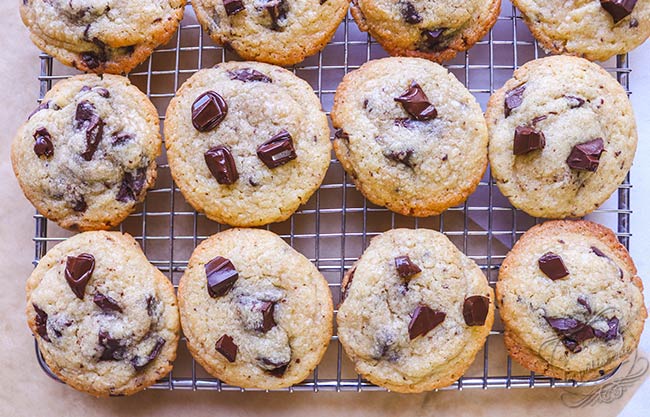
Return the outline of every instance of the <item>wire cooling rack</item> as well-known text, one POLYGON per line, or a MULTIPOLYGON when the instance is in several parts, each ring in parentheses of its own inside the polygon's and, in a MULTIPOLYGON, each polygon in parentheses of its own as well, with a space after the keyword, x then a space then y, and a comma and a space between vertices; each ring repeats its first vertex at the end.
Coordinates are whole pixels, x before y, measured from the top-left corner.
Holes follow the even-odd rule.
MULTIPOLYGON (((307 204, 286 221, 268 226, 314 263, 327 279, 336 304, 340 299, 340 282, 345 272, 361 254, 372 237, 395 227, 425 227, 443 232, 484 271, 491 285, 495 285, 499 267, 509 249, 524 232, 539 221, 512 207, 500 193, 488 172, 473 195, 462 205, 450 209, 438 216, 420 219, 401 216, 367 202, 349 181, 337 160, 333 158, 324 183, 307 204)), ((177 286, 193 249, 204 239, 226 228, 195 212, 185 201, 173 182, 164 154, 159 161, 159 173, 156 187, 150 191, 140 211, 129 216, 119 230, 130 233, 138 240, 149 259, 177 286)), ((445 65, 474 95, 484 108, 490 94, 512 76, 513 69, 543 55, 515 8, 504 0, 501 15, 489 35, 470 50, 445 65)), ((167 105, 181 84, 195 72, 224 61, 238 59, 235 54, 212 43, 197 23, 190 6, 175 38, 129 75, 130 80, 146 93, 158 109, 162 123, 167 105)), ((331 109, 336 88, 344 75, 369 60, 387 56, 380 46, 358 28, 349 15, 338 29, 335 36, 322 52, 293 67, 294 72, 311 84, 327 112, 331 109)), ((611 377, 613 373, 589 382, 567 381, 536 375, 512 362, 503 348, 503 327, 498 316, 484 348, 466 374, 447 389, 532 387, 568 387, 598 384, 611 377)), ((287 391, 360 391, 381 389, 364 380, 354 372, 353 366, 344 354, 335 335, 322 362, 309 379, 292 387, 287 391)), ((172 374, 151 387, 155 389, 218 390, 245 390, 221 382, 208 374, 193 361, 182 338, 172 374)), ((630 242, 629 176, 609 201, 589 217, 612 228, 625 246, 630 242)), ((37 213, 35 217, 35 263, 55 244, 70 235, 37 213)), ((41 99, 55 82, 76 73, 43 54, 41 58, 40 93, 41 99)), ((621 56, 602 65, 629 91, 629 69, 627 56, 621 56)), ((36 347, 38 361, 45 372, 55 378, 36 347)))

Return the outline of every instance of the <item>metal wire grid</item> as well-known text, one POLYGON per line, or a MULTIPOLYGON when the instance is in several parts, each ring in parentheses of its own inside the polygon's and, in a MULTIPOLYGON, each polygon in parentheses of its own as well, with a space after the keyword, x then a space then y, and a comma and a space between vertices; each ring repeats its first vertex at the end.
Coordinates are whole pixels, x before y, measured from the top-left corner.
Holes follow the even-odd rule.
MULTIPOLYGON (((307 204, 285 222, 267 226, 313 262, 328 280, 335 302, 340 300, 340 282, 345 272, 358 258, 372 237, 394 227, 428 227, 444 233, 485 272, 491 285, 495 284, 499 267, 508 250, 526 230, 540 221, 513 208, 501 194, 488 172, 468 201, 438 216, 418 219, 401 216, 367 202, 349 181, 337 160, 333 159, 324 183, 307 204)), ((191 252, 202 240, 228 227, 210 221, 187 205, 173 182, 164 155, 159 162, 159 177, 156 187, 149 192, 140 212, 132 214, 120 227, 121 231, 130 233, 138 240, 151 262, 169 277, 175 287, 187 264, 191 252)), ((466 86, 484 106, 490 94, 512 75, 513 70, 529 60, 543 55, 513 6, 504 0, 500 17, 488 37, 446 65, 466 86)), ((184 80, 200 69, 228 60, 238 59, 233 53, 212 43, 197 24, 190 6, 175 38, 170 44, 155 51, 151 58, 129 75, 132 82, 143 90, 158 108, 162 123, 167 104, 184 80)), ((359 31, 349 15, 326 48, 319 54, 294 67, 293 71, 311 84, 328 114, 336 88, 343 75, 369 60, 387 55, 368 35, 359 31)), ((484 348, 466 374, 447 389, 534 387, 574 387, 579 383, 536 375, 513 363, 504 351, 501 320, 497 318, 484 348)), ((292 391, 352 391, 383 390, 357 376, 335 335, 324 359, 309 379, 285 390, 292 391)), ((228 391, 244 389, 226 384, 210 376, 191 359, 182 337, 174 371, 151 388, 156 389, 176 389, 228 391)), ((621 242, 628 248, 630 233, 629 175, 613 197, 590 217, 613 228, 621 242)), ((49 248, 70 235, 37 213, 35 219, 35 264, 43 257, 49 248)), ((40 95, 41 99, 55 82, 74 73, 46 55, 41 54, 40 95)), ((618 56, 615 61, 604 65, 629 92, 629 69, 627 56, 618 56)), ((36 354, 40 365, 49 376, 55 378, 36 346, 36 354)), ((615 371, 596 380, 578 384, 593 385, 601 383, 613 375, 615 371)))

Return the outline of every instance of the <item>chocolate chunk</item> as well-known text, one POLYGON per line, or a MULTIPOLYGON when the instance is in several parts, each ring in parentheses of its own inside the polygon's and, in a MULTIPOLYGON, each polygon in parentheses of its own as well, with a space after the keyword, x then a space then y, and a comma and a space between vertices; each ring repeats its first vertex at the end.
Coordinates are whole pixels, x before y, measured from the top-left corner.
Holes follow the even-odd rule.
POLYGON ((540 116, 533 118, 531 124, 534 126, 538 123, 542 121, 547 119, 548 117, 547 115, 544 115, 540 116))
POLYGON ((409 336, 411 340, 419 336, 424 335, 442 323, 447 315, 443 312, 433 310, 427 306, 423 305, 419 305, 413 312, 410 322, 408 326, 409 336))
POLYGON ((134 139, 133 135, 126 133, 121 133, 117 134, 114 134, 112 138, 112 144, 113 146, 117 146, 122 145, 134 139))
POLYGON ((505 96, 504 105, 504 110, 506 119, 510 115, 513 110, 521 105, 523 101, 523 94, 526 88, 525 83, 519 86, 506 92, 505 96))
POLYGON ((599 165, 599 160, 604 148, 604 143, 602 138, 596 138, 596 139, 580 144, 574 146, 569 156, 566 161, 570 168, 578 170, 583 170, 592 172, 596 171, 599 165))
POLYGON ((234 266, 230 260, 220 256, 219 255, 204 265, 207 279, 207 286, 208 292, 211 297, 216 298, 225 295, 234 285, 238 278, 238 273, 234 266))
POLYGON ((110 97, 110 93, 106 88, 98 87, 96 90, 96 91, 100 96, 104 98, 108 98, 110 97))
POLYGON ((244 10, 245 10, 245 8, 242 1, 240 0, 224 0, 223 2, 227 15, 230 16, 234 15, 244 10))
POLYGON ((631 14, 638 0, 600 0, 600 3, 603 9, 609 13, 612 17, 615 24, 631 14))
POLYGON ((100 293, 96 293, 93 298, 93 302, 99 307, 101 308, 103 312, 112 312, 110 311, 122 312, 122 308, 118 305, 116 300, 115 300, 109 296, 100 293))
POLYGON ((250 68, 244 68, 240 69, 237 69, 227 72, 232 80, 238 80, 244 82, 253 82, 272 83, 272 79, 266 75, 254 69, 250 68))
POLYGON ((288 9, 288 5, 285 0, 270 0, 264 7, 268 12, 271 18, 271 30, 278 31, 282 28, 278 25, 280 20, 285 20, 287 16, 288 9))
POLYGON ((38 334, 40 335, 42 339, 48 342, 52 342, 47 332, 47 326, 48 314, 46 313, 35 304, 32 305, 36 313, 35 320, 36 329, 38 334))
POLYGON ((639 23, 637 19, 633 18, 631 18, 629 23, 629 27, 631 28, 635 28, 639 26, 639 23))
POLYGON ((162 337, 158 337, 152 349, 148 355, 144 357, 139 356, 135 356, 131 359, 131 363, 137 371, 141 371, 143 369, 155 359, 160 353, 163 347, 166 342, 162 337))
POLYGON ((262 360, 265 366, 265 370, 270 374, 274 376, 279 378, 283 376, 288 368, 289 362, 285 363, 278 363, 264 357, 262 360))
POLYGON ((238 348, 236 344, 234 343, 233 338, 226 334, 225 334, 216 342, 215 346, 216 350, 220 353, 230 362, 235 362, 237 354, 238 348))
POLYGON ((575 319, 569 318, 558 318, 544 317, 547 322, 557 334, 561 336, 563 344, 572 352, 577 353, 583 349, 578 344, 595 337, 593 329, 589 326, 575 319))
POLYGON ((30 120, 34 115, 42 110, 49 109, 49 108, 51 101, 46 101, 48 102, 43 102, 39 104, 35 110, 28 116, 27 120, 30 120))
POLYGON ((406 22, 410 24, 414 24, 421 23, 423 19, 422 18, 417 11, 414 5, 409 2, 407 2, 402 5, 401 12, 402 16, 406 22))
POLYGON ((104 348, 100 357, 100 360, 105 361, 120 360, 124 358, 125 351, 125 347, 122 340, 118 339, 114 339, 107 331, 101 330, 98 336, 99 341, 99 345, 104 348))
POLYGON ((342 139, 348 141, 349 141, 349 135, 342 129, 337 129, 335 132, 334 137, 338 139, 342 139))
POLYGON ((421 268, 419 266, 412 262, 409 256, 399 256, 394 259, 395 266, 400 277, 404 278, 408 278, 416 274, 421 272, 421 268))
POLYGON ((228 110, 227 104, 223 97, 213 91, 207 91, 198 97, 194 102, 192 106, 192 122, 194 127, 201 132, 207 132, 217 127, 226 117, 228 110))
POLYGON ((592 311, 591 307, 586 298, 582 297, 578 297, 577 300, 577 301, 580 305, 584 306, 587 311, 588 311, 591 315, 592 311))
POLYGON ((43 127, 37 129, 33 136, 35 140, 34 146, 33 148, 35 153, 39 158, 44 156, 46 158, 52 157, 54 153, 54 149, 51 136, 47 129, 43 127))
POLYGON ((146 298, 146 308, 148 316, 153 317, 158 305, 158 302, 156 298, 152 295, 148 295, 146 298))
POLYGON ((83 299, 86 286, 95 268, 95 259, 93 255, 87 253, 83 253, 77 256, 68 256, 67 258, 64 275, 71 289, 79 299, 83 299))
POLYGON ((595 253, 597 256, 602 257, 608 258, 607 255, 595 246, 591 246, 591 251, 595 253))
POLYGON ((92 160, 93 156, 96 151, 103 136, 104 123, 97 113, 95 106, 90 102, 85 100, 78 103, 75 116, 75 129, 84 129, 86 132, 86 142, 87 146, 86 150, 81 156, 87 161, 92 160))
POLYGON ((134 172, 125 172, 121 185, 115 200, 125 203, 132 201, 137 201, 144 187, 146 179, 146 168, 141 168, 134 172))
POLYGON ((401 103, 405 111, 417 120, 424 121, 433 119, 437 117, 437 110, 428 100, 427 96, 416 82, 412 82, 412 83, 408 90, 400 96, 393 99, 396 101, 401 103))
POLYGON ((348 292, 352 283, 356 269, 356 267, 352 267, 347 278, 347 280, 344 285, 342 289, 341 296, 341 301, 344 301, 347 297, 348 292))
POLYGON ((104 53, 99 54, 90 50, 89 52, 85 52, 81 54, 81 58, 86 67, 91 70, 95 69, 99 67, 106 61, 106 57, 104 53))
POLYGON ((465 298, 463 309, 463 315, 465 322, 468 326, 480 326, 484 325, 489 309, 490 299, 484 296, 476 295, 465 298))
POLYGON ((560 256, 551 252, 548 252, 538 259, 538 265, 540 270, 552 280, 556 280, 567 276, 569 273, 564 264, 560 256))
POLYGON ((416 125, 416 121, 410 118, 396 118, 394 121, 394 126, 397 126, 405 128, 411 128, 415 126, 416 125))
POLYGON ((261 310, 263 319, 262 324, 259 330, 264 333, 268 332, 271 329, 276 326, 276 323, 273 316, 274 315, 275 303, 273 302, 266 301, 262 303, 261 310))
POLYGON ((75 201, 73 205, 73 210, 76 212, 85 212, 87 209, 87 204, 83 196, 79 196, 81 197, 75 201))
POLYGON ((413 149, 408 149, 403 151, 388 151, 384 153, 384 156, 394 161, 402 164, 412 169, 414 165, 411 159, 413 155, 414 151, 413 149))
POLYGON ((513 154, 516 155, 523 155, 535 150, 543 149, 545 146, 545 137, 543 133, 527 126, 516 126, 514 137, 513 154))
POLYGON ((584 105, 585 104, 585 100, 579 97, 569 95, 565 95, 564 97, 568 102, 570 108, 578 108, 584 105))
POLYGON ((234 159, 230 150, 226 147, 221 145, 212 148, 205 152, 204 157, 206 163, 210 171, 219 184, 232 184, 236 182, 239 176, 234 159))
POLYGON ((617 317, 613 317, 607 321, 608 328, 607 332, 603 332, 597 329, 593 329, 593 332, 596 337, 605 341, 613 340, 618 337, 618 333, 619 321, 617 317))
POLYGON ((284 129, 267 141, 260 145, 257 149, 257 155, 267 167, 272 169, 285 164, 298 157, 295 151, 293 141, 291 135, 284 129))
POLYGON ((426 29, 421 32, 422 37, 424 38, 423 48, 434 51, 441 49, 442 43, 444 39, 443 34, 444 30, 445 29, 441 28, 436 29, 426 29))

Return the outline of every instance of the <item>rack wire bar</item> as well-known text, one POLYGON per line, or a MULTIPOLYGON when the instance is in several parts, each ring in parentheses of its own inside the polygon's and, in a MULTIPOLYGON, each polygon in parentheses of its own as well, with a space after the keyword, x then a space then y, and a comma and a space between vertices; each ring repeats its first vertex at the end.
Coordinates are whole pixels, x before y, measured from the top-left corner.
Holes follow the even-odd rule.
MULTIPOLYGON (((473 195, 462 205, 450 209, 438 216, 418 219, 401 216, 367 202, 350 182, 338 161, 333 158, 324 183, 309 201, 287 221, 267 226, 313 262, 328 281, 336 305, 340 300, 340 283, 345 272, 359 257, 373 236, 395 227, 430 228, 444 233, 483 270, 492 286, 496 283, 499 267, 509 249, 526 230, 541 221, 512 207, 499 191, 488 171, 473 195)), ((193 249, 203 240, 228 227, 210 221, 187 204, 173 182, 164 154, 159 160, 158 180, 154 189, 150 190, 140 211, 129 216, 119 229, 134 236, 150 260, 177 286, 193 249)), ((484 108, 491 93, 511 77, 514 70, 528 61, 544 55, 513 6, 507 0, 503 0, 502 12, 490 34, 471 49, 445 65, 474 95, 484 108)), ((131 81, 145 92, 157 108, 162 122, 167 105, 180 85, 196 71, 229 60, 239 59, 234 53, 212 43, 197 23, 189 5, 177 35, 169 44, 156 50, 148 60, 128 75, 131 81)), ((366 61, 387 56, 377 43, 359 29, 348 14, 331 41, 322 52, 291 68, 297 75, 309 82, 320 99, 324 110, 329 114, 336 88, 346 73, 359 67, 366 61)), ((592 381, 582 382, 559 380, 534 374, 511 361, 503 346, 503 327, 498 316, 484 348, 466 374, 446 389, 564 387, 597 385, 612 377, 616 371, 592 381)), ((335 335, 323 360, 310 378, 283 391, 359 391, 384 390, 362 379, 344 354, 335 335)), ((191 357, 182 336, 173 373, 154 385, 152 389, 183 390, 249 391, 223 383, 207 374, 191 357)), ((628 248, 630 236, 630 181, 629 175, 610 200, 588 218, 604 224, 615 230, 620 241, 628 248)), ((35 265, 51 247, 71 235, 37 213, 35 217, 35 265)), ((58 81, 77 72, 61 65, 49 56, 40 54, 40 99, 58 81)), ((623 85, 629 95, 629 63, 626 55, 601 64, 623 85)), ((45 363, 36 345, 38 363, 50 377, 57 379, 45 363)))

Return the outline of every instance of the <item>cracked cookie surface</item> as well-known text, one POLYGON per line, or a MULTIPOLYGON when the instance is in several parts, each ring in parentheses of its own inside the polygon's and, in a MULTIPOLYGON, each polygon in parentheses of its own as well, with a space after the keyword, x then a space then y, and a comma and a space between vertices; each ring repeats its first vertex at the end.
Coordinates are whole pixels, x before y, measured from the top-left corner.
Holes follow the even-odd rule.
POLYGON ((581 217, 593 211, 606 201, 624 179, 632 165, 637 143, 636 123, 630 102, 622 86, 609 74, 597 65, 581 58, 566 56, 554 56, 531 61, 515 71, 513 78, 491 96, 486 113, 490 134, 489 155, 492 174, 501 192, 510 200, 511 204, 533 216, 551 218, 581 217), (533 135, 517 135, 523 128, 533 135))
POLYGON ((211 69, 199 71, 184 83, 168 107, 165 128, 167 155, 173 177, 188 202, 211 219, 219 222, 242 227, 258 226, 287 219, 300 205, 305 203, 322 182, 330 162, 331 154, 330 132, 325 114, 321 109, 320 102, 308 84, 283 68, 267 64, 248 62, 228 62, 211 69))
POLYGON ((149 99, 124 77, 112 75, 80 75, 59 82, 45 96, 42 103, 19 129, 12 144, 12 161, 15 174, 24 193, 41 214, 67 229, 86 230, 108 229, 117 225, 133 211, 138 203, 144 200, 147 189, 154 184, 156 176, 156 159, 161 153, 161 141, 157 111, 149 99))
POLYGON ((214 42, 230 47, 244 59, 259 61, 286 66, 297 64, 322 49, 332 37, 348 11, 348 0, 196 0, 191 2, 199 21, 214 42))
POLYGON ((179 315, 173 287, 169 281, 159 270, 149 263, 135 240, 127 234, 99 231, 78 234, 55 246, 42 258, 26 283, 27 303, 26 312, 29 326, 34 334, 44 358, 50 368, 60 379, 76 389, 97 396, 129 395, 142 390, 164 376, 171 370, 179 337, 179 315))
POLYGON ((320 361, 329 343, 332 332, 332 301, 327 282, 312 263, 272 232, 256 229, 231 229, 214 235, 200 244, 193 253, 179 285, 179 300, 182 325, 189 349, 196 360, 211 374, 230 384, 248 388, 275 389, 290 386, 304 380, 320 361))
POLYGON ((481 109, 472 94, 450 73, 440 65, 418 58, 386 58, 365 63, 361 68, 346 75, 337 90, 331 115, 334 127, 339 129, 335 137, 334 146, 337 157, 361 193, 370 201, 401 214, 417 216, 435 215, 465 200, 476 188, 487 166, 487 129, 481 109))
POLYGON ((43 51, 53 56, 66 65, 74 67, 82 71, 118 74, 128 72, 147 59, 156 47, 165 43, 172 37, 182 19, 186 0, 155 0, 151 1, 117 0, 22 0, 20 11, 23 22, 30 31, 32 41, 43 51))
POLYGON ((389 54, 399 56, 412 56, 431 59, 440 63, 454 58, 458 52, 466 51, 487 34, 496 21, 500 11, 501 1, 497 0, 351 0, 351 13, 361 30, 369 32, 389 54))
POLYGON ((537 373, 563 379, 588 380, 600 377, 611 371, 627 358, 637 347, 647 313, 642 296, 643 285, 631 258, 612 231, 601 225, 587 221, 548 221, 527 231, 508 254, 500 269, 497 287, 497 300, 501 317, 505 328, 505 343, 511 356, 525 367, 537 373), (554 255, 559 266, 551 267, 542 258, 549 259, 549 254, 554 255))
POLYGON ((374 238, 359 260, 346 275, 342 286, 345 290, 337 317, 339 339, 358 372, 373 383, 397 392, 421 392, 451 385, 467 370, 486 340, 494 320, 494 295, 485 277, 477 265, 459 251, 447 237, 435 231, 424 229, 394 229, 374 238))

